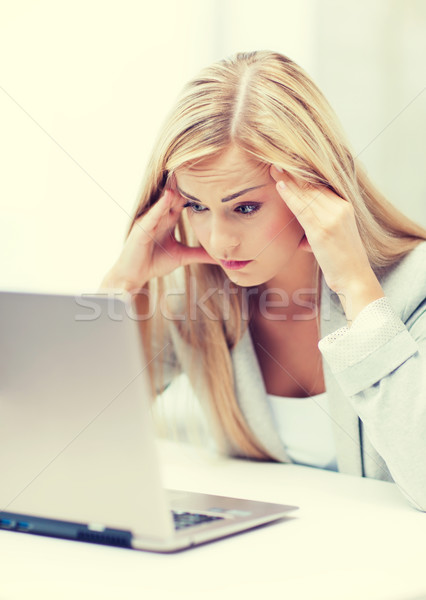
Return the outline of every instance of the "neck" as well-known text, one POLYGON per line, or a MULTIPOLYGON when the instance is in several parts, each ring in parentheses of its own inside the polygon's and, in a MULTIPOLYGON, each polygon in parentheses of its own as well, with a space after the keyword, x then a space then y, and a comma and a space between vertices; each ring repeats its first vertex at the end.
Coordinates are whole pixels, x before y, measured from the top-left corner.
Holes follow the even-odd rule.
POLYGON ((319 299, 319 269, 314 254, 299 249, 293 257, 289 266, 284 269, 271 280, 259 287, 258 293, 255 297, 255 311, 262 314, 266 311, 271 315, 293 315, 298 314, 302 320, 307 316, 312 314, 312 311, 317 311, 317 303, 319 299))

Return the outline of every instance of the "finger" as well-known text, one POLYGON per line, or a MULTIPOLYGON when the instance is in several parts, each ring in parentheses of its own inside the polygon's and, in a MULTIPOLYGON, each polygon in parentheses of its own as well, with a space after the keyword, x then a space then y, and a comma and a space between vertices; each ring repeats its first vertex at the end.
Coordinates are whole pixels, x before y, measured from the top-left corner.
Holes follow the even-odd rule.
POLYGON ((283 176, 284 171, 282 167, 276 164, 272 164, 270 167, 270 173, 273 178, 277 181, 283 176))
POLYGON ((147 213, 143 214, 135 223, 147 233, 151 233, 155 231, 163 217, 169 213, 169 211, 173 197, 173 192, 167 189, 157 202, 149 209, 147 213))
POLYGON ((180 216, 180 214, 184 208, 184 207, 187 202, 187 200, 182 197, 178 192, 174 191, 172 192, 173 196, 170 207, 170 214, 174 214, 176 211, 180 216))
POLYGON ((347 203, 342 198, 326 188, 309 185, 309 188, 303 189, 290 180, 279 180, 275 186, 281 197, 303 226, 307 225, 307 218, 314 224, 325 224, 331 220, 332 222, 339 213, 347 208, 347 203))
POLYGON ((289 180, 279 179, 276 184, 276 188, 282 199, 294 215, 308 236, 312 227, 319 227, 324 218, 326 212, 323 207, 318 206, 318 199, 320 192, 314 188, 310 190, 301 190, 298 186, 289 184, 289 180))
POLYGON ((284 180, 286 182, 294 184, 302 189, 308 188, 309 184, 301 180, 298 181, 295 177, 288 172, 283 170, 283 168, 278 165, 271 165, 270 170, 270 174, 273 179, 277 182, 280 180, 284 180))
POLYGON ((322 202, 325 206, 330 201, 339 203, 344 199, 336 194, 330 187, 330 186, 318 184, 314 185, 299 179, 282 170, 278 165, 271 165, 270 172, 272 178, 277 182, 281 180, 295 193, 300 197, 303 194, 307 194, 308 199, 315 198, 318 202, 322 202))
POLYGON ((164 219, 160 220, 157 230, 159 233, 163 233, 168 232, 172 234, 173 233, 180 218, 186 201, 176 193, 173 193, 173 197, 169 206, 169 208, 165 215, 164 219))
POLYGON ((316 188, 309 183, 301 179, 296 178, 294 175, 290 175, 289 173, 282 170, 280 172, 279 167, 272 165, 270 169, 270 173, 272 177, 276 182, 283 181, 287 186, 291 188, 293 192, 298 193, 312 192, 316 188))
POLYGON ((310 194, 304 193, 304 191, 289 185, 281 180, 276 184, 276 188, 289 209, 291 210, 299 222, 305 230, 308 226, 320 220, 321 212, 318 212, 317 199, 318 194, 310 194))
POLYGON ((270 169, 271 176, 276 182, 276 188, 282 198, 295 215, 302 210, 308 204, 312 201, 312 192, 314 188, 308 184, 304 183, 297 183, 295 179, 288 173, 283 171, 282 168, 276 165, 272 165, 270 169), (293 202, 296 198, 301 202, 298 203, 293 202), (290 192, 293 196, 289 196, 290 192))
POLYGON ((284 170, 278 165, 271 165, 270 170, 271 177, 277 181, 281 179, 303 190, 308 190, 314 187, 313 185, 306 181, 293 175, 288 172, 284 170))
POLYGON ((173 195, 169 209, 167 217, 158 227, 158 232, 164 233, 168 231, 172 235, 178 222, 182 212, 188 199, 183 198, 176 189, 170 188, 173 195))

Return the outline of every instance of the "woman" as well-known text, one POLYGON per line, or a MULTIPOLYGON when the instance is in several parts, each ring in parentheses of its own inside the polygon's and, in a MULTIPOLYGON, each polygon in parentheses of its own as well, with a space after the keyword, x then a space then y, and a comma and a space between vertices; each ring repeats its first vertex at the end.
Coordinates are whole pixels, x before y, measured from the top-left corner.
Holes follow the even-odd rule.
POLYGON ((160 133, 145 175, 139 204, 121 255, 103 281, 102 289, 120 289, 133 293, 155 390, 163 389, 177 372, 186 371, 216 433, 227 452, 241 456, 307 464, 396 482, 413 506, 426 511, 426 404, 424 379, 426 334, 426 232, 392 207, 371 183, 346 143, 332 109, 306 73, 287 57, 268 51, 240 54, 209 67, 187 85, 160 133))

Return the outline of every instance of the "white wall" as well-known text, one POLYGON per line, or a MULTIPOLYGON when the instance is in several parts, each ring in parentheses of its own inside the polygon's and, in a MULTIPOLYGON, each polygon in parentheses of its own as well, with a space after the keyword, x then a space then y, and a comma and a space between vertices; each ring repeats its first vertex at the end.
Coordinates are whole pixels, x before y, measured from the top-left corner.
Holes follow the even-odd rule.
POLYGON ((423 71, 425 7, 421 2, 385 0, 349 2, 326 0, 267 0, 252 2, 248 0, 165 0, 161 3, 125 0, 0 0, 0 288, 64 291, 94 291, 118 253, 133 209, 142 173, 159 126, 183 84, 203 66, 237 50, 274 49, 289 55, 311 74, 329 98, 373 179, 379 183, 394 202, 425 224, 424 204, 426 180, 424 172, 424 93, 380 135, 382 130, 426 83, 423 71))
POLYGON ((214 3, 217 16, 216 23, 217 27, 216 46, 219 53, 219 58, 239 51, 246 51, 264 49, 274 50, 283 53, 302 65, 308 70, 314 66, 316 17, 315 8, 318 0, 218 0, 214 3))
POLYGON ((0 165, 0 287, 59 291, 96 290, 102 277, 117 255, 134 205, 143 169, 159 125, 184 82, 213 59, 209 30, 213 3, 196 1, 149 3, 136 1, 72 0, 12 0, 0 2, 0 165))
POLYGON ((336 110, 352 144, 355 153, 367 168, 370 177, 393 203, 409 216, 426 227, 426 1, 422 0, 359 0, 352 2, 337 0, 322 0, 316 3, 315 52, 313 73, 317 82, 336 110))

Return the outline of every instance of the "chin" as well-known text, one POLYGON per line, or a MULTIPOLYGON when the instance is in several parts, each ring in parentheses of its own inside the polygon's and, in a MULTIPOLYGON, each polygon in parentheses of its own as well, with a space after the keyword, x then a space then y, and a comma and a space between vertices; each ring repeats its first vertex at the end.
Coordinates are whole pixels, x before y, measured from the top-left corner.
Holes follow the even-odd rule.
POLYGON ((247 274, 240 273, 236 271, 233 275, 227 274, 228 277, 232 282, 240 287, 246 288, 260 286, 264 284, 267 280, 263 277, 254 277, 247 274))

